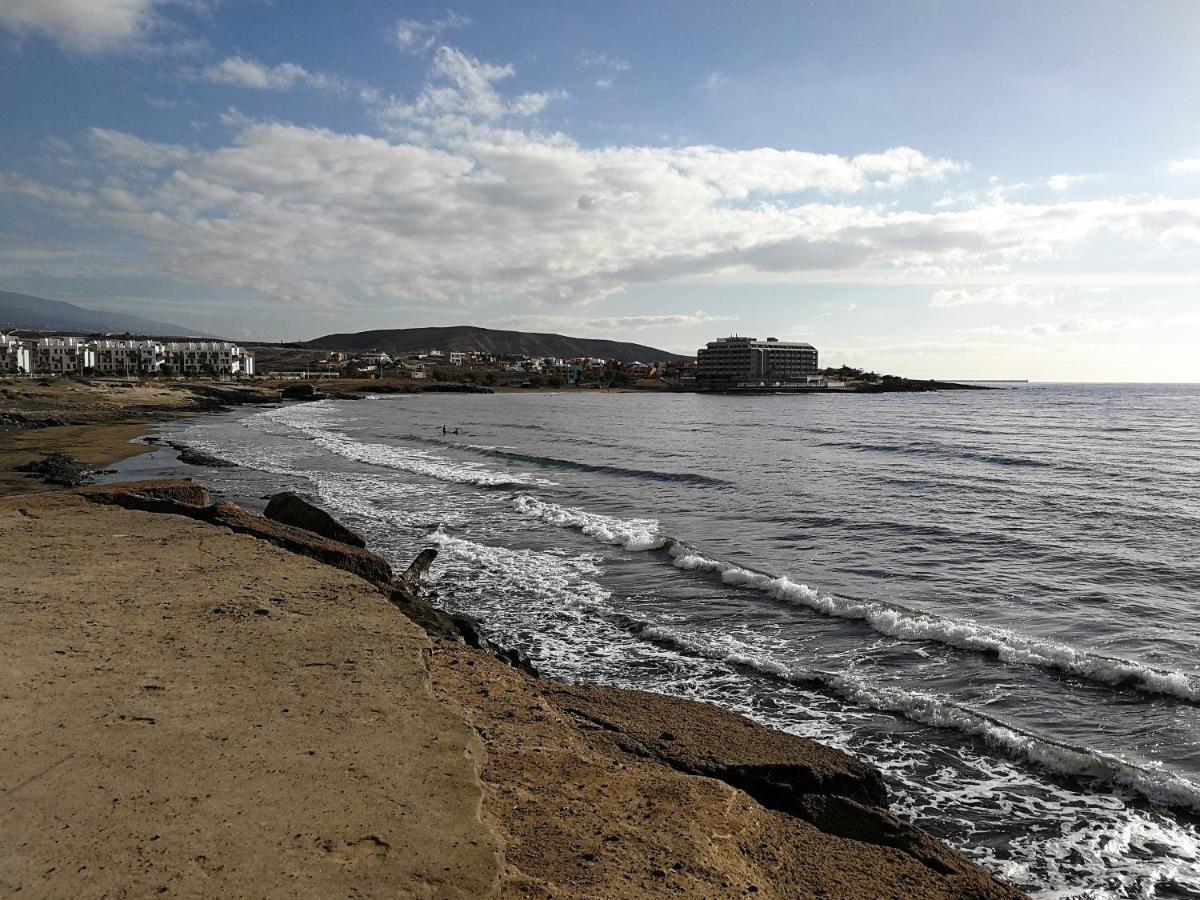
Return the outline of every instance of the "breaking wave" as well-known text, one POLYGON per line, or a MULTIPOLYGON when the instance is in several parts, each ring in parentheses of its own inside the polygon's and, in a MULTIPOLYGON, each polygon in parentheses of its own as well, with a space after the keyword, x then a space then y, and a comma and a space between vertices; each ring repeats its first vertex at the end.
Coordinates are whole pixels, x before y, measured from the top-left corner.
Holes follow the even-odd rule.
POLYGON ((1193 703, 1200 702, 1200 681, 1184 672, 1161 669, 1130 660, 1097 654, 1064 644, 1025 636, 1004 628, 917 611, 895 604, 849 598, 821 592, 805 584, 707 557, 693 547, 659 530, 657 521, 648 519, 624 520, 549 503, 524 494, 513 499, 516 510, 556 526, 576 529, 595 540, 633 550, 667 550, 678 569, 714 574, 727 584, 757 591, 783 602, 808 608, 830 616, 863 622, 879 633, 902 640, 925 640, 961 649, 992 654, 1005 663, 1056 671, 1112 687, 1128 687, 1193 703))
POLYGON ((1034 734, 978 711, 928 693, 880 686, 851 674, 799 668, 755 653, 749 646, 726 635, 716 640, 666 627, 628 620, 629 629, 645 639, 706 658, 722 661, 794 683, 813 684, 855 704, 937 728, 950 729, 985 741, 990 747, 1060 775, 1093 779, 1129 790, 1158 805, 1200 813, 1200 785, 1176 774, 1144 767, 1092 749, 1072 745, 1034 734))

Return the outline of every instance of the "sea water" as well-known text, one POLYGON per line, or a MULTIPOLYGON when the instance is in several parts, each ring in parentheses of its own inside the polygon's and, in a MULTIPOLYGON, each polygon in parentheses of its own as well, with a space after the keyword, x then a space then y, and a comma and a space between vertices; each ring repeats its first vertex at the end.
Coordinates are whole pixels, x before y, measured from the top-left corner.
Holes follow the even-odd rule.
POLYGON ((369 536, 371 547, 402 569, 422 547, 439 548, 429 586, 436 603, 478 618, 498 643, 522 648, 544 674, 702 699, 855 753, 884 771, 896 812, 956 846, 986 868, 1040 897, 1200 897, 1200 386, 1030 385, 1005 390, 892 395, 732 396, 650 393, 422 394, 312 403, 212 417, 170 427, 171 437, 238 464, 238 468, 188 471, 221 493, 252 505, 284 486, 305 494, 369 536))

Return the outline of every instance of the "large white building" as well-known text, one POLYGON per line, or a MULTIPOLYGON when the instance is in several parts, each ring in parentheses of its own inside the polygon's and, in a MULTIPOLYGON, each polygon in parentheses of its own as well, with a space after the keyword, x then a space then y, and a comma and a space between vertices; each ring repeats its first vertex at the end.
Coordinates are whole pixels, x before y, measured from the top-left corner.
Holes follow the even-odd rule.
POLYGON ((254 355, 232 343, 212 341, 195 341, 191 342, 169 342, 163 345, 164 363, 172 374, 196 375, 201 374, 254 374, 254 355))
POLYGON ((697 380, 700 386, 715 387, 759 386, 805 382, 818 374, 818 352, 811 344, 798 342, 782 342, 770 337, 763 341, 749 337, 732 336, 710 342, 697 353, 697 380))
POLYGON ((95 356, 94 351, 86 340, 74 337, 41 337, 31 347, 33 371, 38 373, 59 374, 80 374, 95 368, 95 356))
POLYGON ((112 339, 92 340, 75 337, 47 336, 32 339, 0 334, 0 371, 30 374, 112 374, 125 375, 156 374, 209 375, 254 375, 254 354, 233 343, 216 341, 176 342, 163 343, 152 340, 112 339))

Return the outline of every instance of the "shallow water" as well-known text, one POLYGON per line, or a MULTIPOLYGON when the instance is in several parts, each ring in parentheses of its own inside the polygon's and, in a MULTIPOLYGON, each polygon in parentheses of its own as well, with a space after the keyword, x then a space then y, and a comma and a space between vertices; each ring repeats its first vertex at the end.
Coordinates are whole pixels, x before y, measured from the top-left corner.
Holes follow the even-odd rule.
MULTIPOLYGON (((500 642, 522 647, 545 673, 705 699, 857 753, 885 771, 899 811, 1014 883, 1043 897, 1200 897, 1200 493, 1200 388, 1195 386, 1033 385, 1004 391, 872 396, 707 396, 684 394, 401 395, 362 402, 325 402, 209 418, 175 428, 173 437, 243 466, 193 472, 222 493, 252 503, 286 482, 370 534, 373 547, 402 567, 424 545, 442 550, 432 576, 439 603, 479 617, 500 642)), ((122 472, 149 472, 162 461, 157 455, 125 464, 122 472)))

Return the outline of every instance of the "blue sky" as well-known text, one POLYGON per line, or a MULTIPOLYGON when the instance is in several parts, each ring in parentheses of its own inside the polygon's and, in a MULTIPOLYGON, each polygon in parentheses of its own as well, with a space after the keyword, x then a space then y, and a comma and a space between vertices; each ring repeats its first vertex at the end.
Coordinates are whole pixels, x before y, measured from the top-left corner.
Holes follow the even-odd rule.
POLYGON ((1180 2, 746 2, 300 3, 216 0, 5 0, 0 18, 0 287, 150 316, 240 338, 301 339, 332 331, 465 323, 627 339, 686 352, 730 332, 812 340, 825 360, 917 376, 1103 380, 1200 380, 1200 121, 1194 110, 1200 91, 1200 3, 1180 2))

